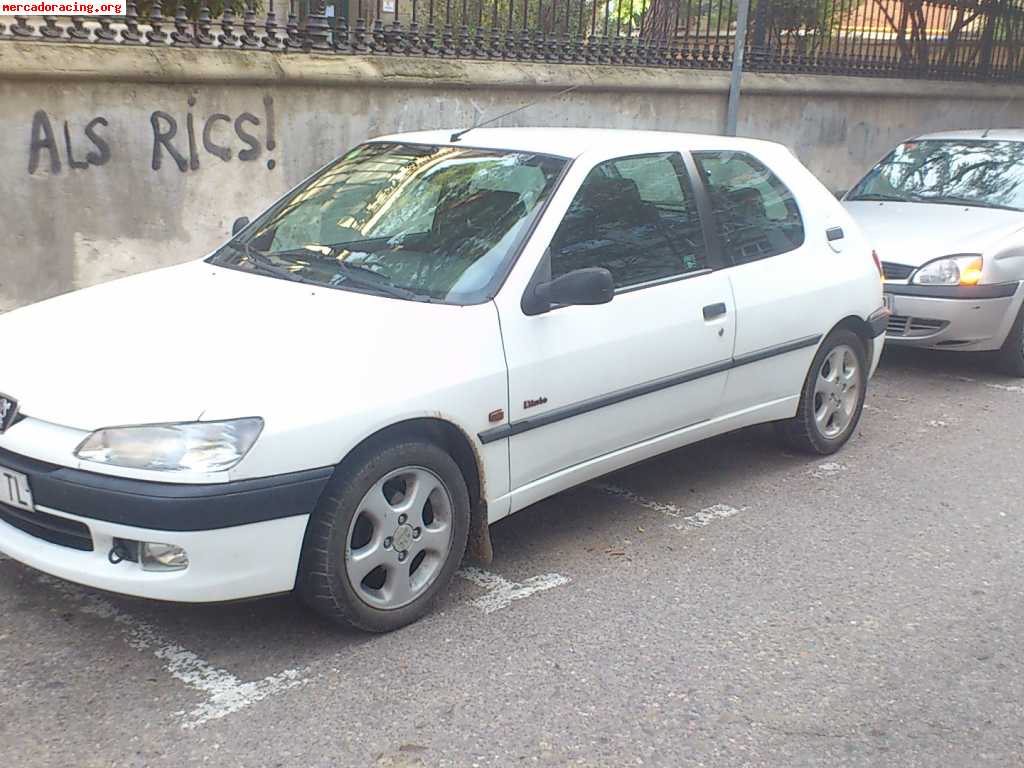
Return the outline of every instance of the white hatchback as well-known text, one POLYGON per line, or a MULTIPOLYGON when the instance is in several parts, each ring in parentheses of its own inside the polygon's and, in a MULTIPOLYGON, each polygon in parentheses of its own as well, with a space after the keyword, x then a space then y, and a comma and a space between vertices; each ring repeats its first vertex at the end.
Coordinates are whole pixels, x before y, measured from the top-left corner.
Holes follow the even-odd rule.
POLYGON ((0 316, 5 351, 0 398, 0 550, 41 571, 102 589, 163 600, 208 602, 292 591, 329 618, 381 632, 421 617, 446 588, 464 555, 490 558, 489 524, 561 490, 682 445, 752 424, 773 421, 791 446, 822 455, 837 451, 856 429, 869 379, 881 354, 886 323, 878 264, 843 206, 784 148, 767 142, 669 133, 559 129, 475 129, 460 136, 438 131, 390 136, 365 143, 312 175, 205 259, 76 292, 0 316))

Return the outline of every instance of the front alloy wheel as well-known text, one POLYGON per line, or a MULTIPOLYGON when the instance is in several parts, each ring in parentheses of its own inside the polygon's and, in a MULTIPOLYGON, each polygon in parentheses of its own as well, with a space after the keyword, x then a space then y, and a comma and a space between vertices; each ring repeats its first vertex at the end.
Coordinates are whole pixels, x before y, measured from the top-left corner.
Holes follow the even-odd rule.
POLYGON ((384 610, 400 608, 412 602, 427 589, 439 575, 451 549, 453 502, 441 479, 424 467, 403 467, 390 472, 372 486, 359 504, 350 524, 345 553, 347 575, 359 598, 369 605, 384 610))
POLYGON ((470 520, 470 500, 466 482, 456 461, 439 445, 411 437, 405 441, 366 447, 344 461, 337 469, 309 523, 300 560, 296 591, 309 606, 332 621, 375 632, 392 631, 425 615, 450 582, 465 552, 470 520))

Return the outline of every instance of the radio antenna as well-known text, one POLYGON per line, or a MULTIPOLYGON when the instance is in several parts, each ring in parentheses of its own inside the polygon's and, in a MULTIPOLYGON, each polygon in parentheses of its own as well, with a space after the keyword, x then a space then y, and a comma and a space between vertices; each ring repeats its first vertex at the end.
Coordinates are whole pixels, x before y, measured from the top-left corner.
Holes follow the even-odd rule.
MULTIPOLYGON (((999 121, 1005 113, 1011 103, 1015 102, 1016 96, 1007 99, 1001 108, 994 121, 999 121)), ((991 123, 989 127, 983 132, 981 138, 986 139, 995 126, 991 123)))
POLYGON ((532 107, 547 100, 559 98, 577 89, 579 85, 572 85, 552 95, 546 95, 534 101, 505 112, 479 123, 475 123, 468 128, 452 133, 449 140, 454 143, 459 141, 461 137, 470 131, 495 122, 503 118, 532 107))

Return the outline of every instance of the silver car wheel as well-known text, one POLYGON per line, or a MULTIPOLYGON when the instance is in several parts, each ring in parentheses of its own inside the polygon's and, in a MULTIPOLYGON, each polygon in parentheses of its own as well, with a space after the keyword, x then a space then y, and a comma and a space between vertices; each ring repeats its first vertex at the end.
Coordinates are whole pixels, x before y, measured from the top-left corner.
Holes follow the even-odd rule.
POLYGON ((431 471, 421 467, 403 467, 389 473, 373 485, 363 498, 351 522, 346 540, 345 565, 350 584, 360 599, 372 607, 384 610, 398 609, 412 602, 430 587, 440 573, 449 555, 453 532, 453 500, 442 480, 431 471))
POLYGON ((853 349, 846 345, 837 345, 824 359, 817 374, 814 392, 814 419, 819 433, 825 438, 834 439, 846 430, 854 416, 859 401, 861 384, 858 358, 853 349))

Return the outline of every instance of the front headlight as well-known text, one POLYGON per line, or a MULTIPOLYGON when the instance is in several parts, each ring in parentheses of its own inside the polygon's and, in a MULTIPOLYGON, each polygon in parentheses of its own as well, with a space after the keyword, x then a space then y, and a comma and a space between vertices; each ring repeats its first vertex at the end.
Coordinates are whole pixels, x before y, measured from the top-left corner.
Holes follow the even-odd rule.
POLYGON ((975 254, 964 254, 955 256, 946 257, 927 263, 915 272, 911 280, 913 284, 932 285, 976 285, 980 281, 983 263, 982 256, 975 254))
POLYGON ((176 472, 195 472, 206 473, 226 470, 236 465, 250 449, 262 430, 263 420, 259 418, 244 418, 230 421, 148 425, 101 429, 89 435, 74 452, 77 457, 84 460, 129 468, 176 472))

